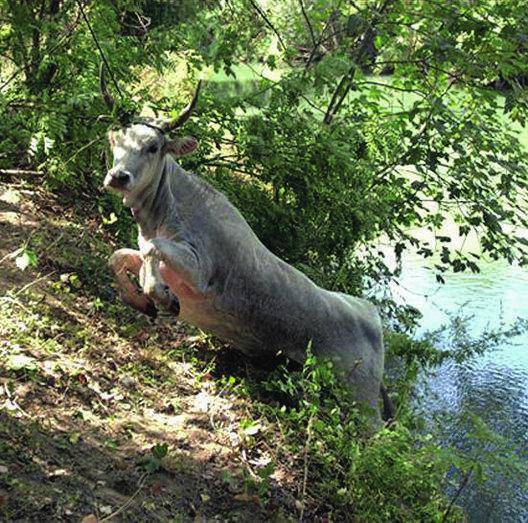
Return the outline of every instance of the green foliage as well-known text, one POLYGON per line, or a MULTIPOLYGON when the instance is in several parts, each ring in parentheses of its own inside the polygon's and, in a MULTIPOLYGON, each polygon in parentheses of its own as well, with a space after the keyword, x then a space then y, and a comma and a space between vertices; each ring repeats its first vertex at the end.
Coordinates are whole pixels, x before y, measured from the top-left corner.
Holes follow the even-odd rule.
MULTIPOLYGON (((526 264, 528 243, 517 231, 528 224, 526 205, 528 157, 518 133, 527 116, 526 8, 521 0, 428 2, 424 1, 308 2, 235 0, 220 3, 105 0, 81 4, 120 88, 110 79, 109 86, 119 106, 110 115, 100 96, 98 85, 99 51, 77 2, 0 0, 0 167, 42 171, 44 184, 74 202, 81 194, 121 243, 132 244, 133 220, 114 197, 101 196, 97 190, 107 166, 105 133, 120 117, 146 105, 159 114, 172 114, 183 102, 196 76, 210 76, 199 104, 199 117, 191 120, 184 131, 200 138, 200 153, 182 162, 222 189, 239 208, 267 246, 325 286, 358 294, 394 276, 377 244, 388 240, 398 262, 409 247, 428 259, 438 250, 437 279, 442 283, 444 270, 477 272, 481 255, 526 264), (456 242, 476 233, 483 252, 464 253, 456 242), (416 228, 428 229, 435 241, 422 240, 412 232, 416 228), (456 224, 457 235, 444 231, 451 220, 456 224)), ((390 357, 399 361, 403 371, 394 383, 400 422, 369 439, 363 415, 336 379, 328 364, 310 357, 300 374, 282 373, 267 381, 267 392, 284 399, 281 405, 259 404, 259 413, 280 425, 285 445, 306 468, 306 493, 338 521, 353 513, 365 520, 443 521, 447 508, 441 489, 450 467, 483 480, 494 471, 484 471, 476 456, 464 459, 451 451, 436 449, 429 437, 416 439, 409 430, 417 425, 407 403, 422 369, 450 359, 459 362, 492 348, 526 327, 520 321, 508 331, 488 332, 484 338, 472 339, 464 322, 454 323, 446 342, 438 332, 416 343, 400 332, 387 335, 390 357)), ((57 284, 65 293, 95 278, 105 283, 104 266, 97 256, 78 256, 68 248, 59 262, 69 268, 64 280, 57 284)), ((247 480, 247 490, 264 499, 273 470, 270 466, 259 480, 247 480)), ((40 262, 40 250, 33 243, 17 253, 21 269, 40 262)), ((415 316, 412 311, 390 308, 403 331, 411 327, 415 316)), ((167 449, 154 450, 147 466, 157 471, 167 449)), ((485 441, 494 438, 476 421, 475 439, 485 441)), ((506 443, 497 441, 487 448, 504 449, 506 443)), ((516 463, 511 454, 500 465, 516 463)), ((242 427, 250 438, 253 426, 242 427)))
MULTIPOLYGON (((310 513, 310 518, 326 515, 332 520, 401 521, 441 521, 449 503, 441 492, 453 463, 452 451, 438 449, 430 435, 417 438, 404 424, 399 422, 372 435, 369 419, 353 399, 349 389, 337 379, 330 362, 319 361, 311 354, 300 372, 279 370, 259 386, 274 398, 280 398, 279 403, 262 401, 254 403, 255 412, 279 428, 280 440, 275 447, 280 455, 295 456, 295 469, 305 472, 298 478, 301 499, 308 514, 312 507, 318 507, 316 513, 310 513)), ((460 513, 455 509, 445 521, 458 520, 460 513)), ((234 390, 242 390, 240 385, 230 383, 234 390)), ((251 390, 251 396, 255 397, 257 391, 251 390)))
POLYGON ((168 454, 168 444, 166 443, 154 445, 150 450, 150 454, 145 458, 143 465, 146 472, 151 473, 156 472, 163 469, 163 460, 168 454))
MULTIPOLYGON (((217 4, 166 4, 124 0, 92 3, 84 9, 124 97, 108 82, 120 108, 111 116, 148 104, 167 113, 180 106, 185 96, 180 80, 213 70, 226 74, 222 82, 210 82, 203 94, 200 121, 191 122, 186 130, 200 137, 201 153, 184 164, 199 171, 234 200, 266 245, 328 287, 360 293, 368 274, 371 285, 391 274, 373 243, 382 236, 390 239, 397 258, 410 246, 428 258, 436 246, 409 233, 410 225, 430 229, 443 252, 436 266, 439 282, 445 269, 477 271, 480 253, 465 254, 442 228, 454 216, 461 239, 477 231, 485 254, 525 262, 527 243, 509 231, 528 224, 522 200, 527 181, 527 157, 515 131, 526 117, 524 38, 525 14, 517 0, 498 3, 491 0, 467 7, 465 0, 452 1, 447 9, 429 1, 366 3, 356 7, 338 2, 309 2, 301 10, 298 2, 276 1, 265 8, 246 0, 217 4), (152 89, 152 73, 171 79, 172 91, 152 89), (172 70, 176 57, 184 67, 172 70), (495 86, 508 89, 499 97, 495 86), (390 78, 375 76, 389 71, 390 78), (136 22, 149 19, 151 25, 136 22)), ((105 107, 98 93, 97 69, 101 59, 77 3, 48 0, 37 4, 3 1, 1 5, 0 55, 5 56, 4 88, 0 97, 1 126, 0 167, 27 166, 44 171, 46 182, 54 187, 95 189, 106 167, 104 159, 105 107)), ((113 198, 103 198, 101 212, 118 216, 125 237, 129 227, 113 198)))

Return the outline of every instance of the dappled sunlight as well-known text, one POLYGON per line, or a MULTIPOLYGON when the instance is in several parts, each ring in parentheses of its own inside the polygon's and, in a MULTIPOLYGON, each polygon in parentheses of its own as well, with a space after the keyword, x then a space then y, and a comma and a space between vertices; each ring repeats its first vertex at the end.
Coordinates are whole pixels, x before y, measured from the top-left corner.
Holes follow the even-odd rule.
MULTIPOLYGON (((63 269, 70 275, 79 267, 61 264, 63 249, 81 248, 75 222, 59 230, 36 205, 30 204, 22 217, 18 203, 11 205, 13 224, 2 215, 0 229, 14 228, 19 234, 8 233, 8 242, 1 245, 2 269, 0 307, 0 429, 7 482, 31 492, 22 506, 7 493, 9 518, 86 516, 93 513, 102 518, 125 506, 129 517, 143 519, 216 514, 224 508, 231 515, 264 510, 257 497, 247 491, 247 473, 270 461, 267 449, 245 451, 245 433, 239 422, 247 417, 248 405, 212 380, 210 372, 216 354, 201 336, 191 335, 181 327, 163 320, 155 325, 127 310, 112 293, 110 303, 97 297, 102 296, 86 276, 61 278, 63 269), (12 256, 21 241, 34 242, 36 237, 50 238, 37 263, 23 271, 16 267, 12 256), (150 451, 153 447, 168 445, 158 464, 150 451)), ((277 467, 277 480, 270 479, 272 496, 293 500, 287 472, 277 467)), ((220 357, 226 367, 246 369, 232 351, 220 357)))

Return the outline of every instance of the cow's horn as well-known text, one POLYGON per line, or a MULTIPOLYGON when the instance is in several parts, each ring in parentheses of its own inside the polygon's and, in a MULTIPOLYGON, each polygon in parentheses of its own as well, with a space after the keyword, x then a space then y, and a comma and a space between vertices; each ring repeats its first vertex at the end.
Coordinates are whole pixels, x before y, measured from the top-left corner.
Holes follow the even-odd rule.
POLYGON ((114 98, 112 96, 109 92, 107 87, 104 68, 105 66, 103 62, 101 62, 99 72, 100 88, 102 96, 110 112, 112 112, 115 104, 114 98))
POLYGON ((183 125, 187 121, 194 109, 197 103, 202 82, 203 81, 199 80, 194 93, 193 97, 191 101, 177 117, 166 122, 162 127, 165 132, 171 131, 183 125))

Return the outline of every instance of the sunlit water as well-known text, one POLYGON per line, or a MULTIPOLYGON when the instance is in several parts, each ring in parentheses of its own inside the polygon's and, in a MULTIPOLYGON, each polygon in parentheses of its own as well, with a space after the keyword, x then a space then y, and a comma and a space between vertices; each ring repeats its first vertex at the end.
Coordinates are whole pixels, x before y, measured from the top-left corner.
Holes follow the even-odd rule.
MULTIPOLYGON (((468 425, 457 416, 464 411, 471 410, 480 416, 498 433, 514 445, 528 452, 528 334, 522 334, 511 340, 513 345, 505 344, 493 352, 459 365, 452 363, 444 365, 427 381, 430 388, 425 401, 426 411, 439 418, 440 438, 442 442, 467 450, 470 444, 467 435, 468 425)), ((409 254, 405 259, 402 274, 393 290, 399 302, 413 305, 423 313, 418 334, 435 329, 449 322, 449 315, 460 313, 472 316, 469 325, 471 333, 477 335, 487 329, 511 324, 517 317, 528 318, 528 270, 509 265, 504 261, 482 262, 480 274, 455 273, 446 276, 446 285, 438 285, 433 271, 426 268, 423 258, 409 254)), ((520 485, 520 476, 506 477, 498 472, 483 488, 470 481, 459 499, 468 511, 471 521, 484 522, 528 522, 528 494, 520 485)))

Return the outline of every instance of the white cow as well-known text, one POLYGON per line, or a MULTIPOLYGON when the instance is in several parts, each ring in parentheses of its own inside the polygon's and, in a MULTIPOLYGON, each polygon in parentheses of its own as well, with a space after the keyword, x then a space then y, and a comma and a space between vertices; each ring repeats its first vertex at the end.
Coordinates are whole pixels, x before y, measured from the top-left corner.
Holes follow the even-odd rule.
POLYGON ((384 365, 384 350, 380 318, 375 307, 365 300, 319 287, 301 272, 277 257, 263 245, 240 213, 223 194, 195 175, 182 169, 173 158, 194 152, 198 144, 192 137, 170 139, 166 134, 185 121, 196 103, 199 86, 191 104, 176 120, 160 124, 149 121, 138 122, 108 135, 115 162, 103 184, 121 194, 125 205, 130 207, 139 227, 139 250, 121 249, 114 253, 109 262, 117 277, 122 298, 138 310, 153 316, 159 304, 188 322, 221 338, 249 355, 275 354, 280 351, 297 362, 304 362, 309 343, 316 355, 333 360, 353 388, 358 399, 374 409, 376 420, 380 419, 378 402, 384 365), (139 275, 142 291, 137 290, 128 273, 139 275))

